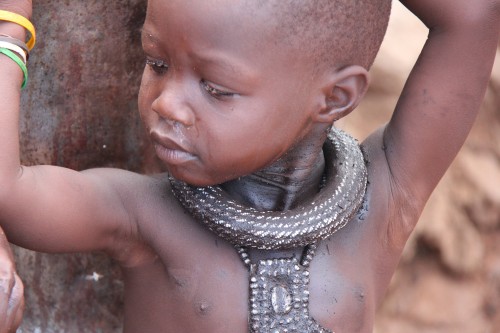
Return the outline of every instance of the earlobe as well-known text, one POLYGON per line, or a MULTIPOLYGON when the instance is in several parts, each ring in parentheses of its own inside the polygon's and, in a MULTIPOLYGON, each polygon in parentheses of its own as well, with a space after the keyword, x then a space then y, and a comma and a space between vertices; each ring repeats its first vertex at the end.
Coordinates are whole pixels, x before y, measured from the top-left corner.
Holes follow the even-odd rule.
POLYGON ((363 67, 356 65, 351 65, 338 70, 330 75, 323 87, 324 99, 325 97, 324 107, 317 115, 317 121, 331 124, 345 116, 355 109, 367 91, 369 79, 368 71, 363 67))

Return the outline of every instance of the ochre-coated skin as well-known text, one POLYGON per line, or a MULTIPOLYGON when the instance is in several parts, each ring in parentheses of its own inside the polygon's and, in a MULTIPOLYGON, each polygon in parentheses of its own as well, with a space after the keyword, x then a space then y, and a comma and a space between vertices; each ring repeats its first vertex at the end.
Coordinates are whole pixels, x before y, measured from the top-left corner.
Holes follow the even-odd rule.
MULTIPOLYGON (((221 184, 230 196, 257 208, 284 209, 299 205, 317 190, 324 163, 320 150, 330 124, 354 109, 367 89, 367 70, 355 65, 322 73, 309 80, 311 68, 302 62, 300 54, 289 55, 265 37, 265 22, 256 22, 236 1, 222 0, 215 7, 206 1, 150 0, 143 36, 143 44, 148 61, 143 78, 139 101, 141 116, 163 162, 174 176, 196 185, 221 184)), ((151 177, 114 169, 94 169, 81 172, 48 166, 20 167, 18 149, 19 87, 23 78, 20 71, 7 57, 0 59, 0 100, 6 101, 0 108, 0 223, 12 242, 40 251, 57 252, 103 250, 123 265, 125 281, 125 332, 247 332, 248 273, 232 247, 209 232, 185 213, 173 196, 165 175, 151 177)), ((385 291, 405 243, 432 191, 463 143, 478 110, 489 76, 500 30, 500 2, 496 0, 408 0, 403 2, 431 29, 430 37, 410 78, 389 124, 369 137, 363 144, 368 164, 369 182, 365 214, 321 244, 311 265, 310 312, 321 325, 338 333, 371 332, 376 308, 385 291)), ((0 9, 13 7, 20 13, 30 16, 31 4, 28 0, 0 1, 0 9)), ((250 251, 252 259, 289 256, 290 252, 250 251)), ((23 39, 23 30, 12 24, 1 24, 0 31, 23 39)))

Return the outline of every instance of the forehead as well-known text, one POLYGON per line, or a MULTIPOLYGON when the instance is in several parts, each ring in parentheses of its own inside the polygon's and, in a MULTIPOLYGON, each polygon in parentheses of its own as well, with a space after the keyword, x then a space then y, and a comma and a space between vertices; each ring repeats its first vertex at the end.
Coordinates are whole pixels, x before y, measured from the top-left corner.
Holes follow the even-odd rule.
POLYGON ((261 0, 149 0, 146 20, 143 31, 143 42, 149 40, 156 41, 155 45, 165 49, 171 54, 186 54, 190 57, 213 58, 231 60, 227 63, 233 63, 233 59, 244 67, 259 68, 260 71, 276 74, 299 68, 303 71, 310 70, 309 66, 304 65, 305 52, 292 48, 283 43, 280 33, 276 27, 279 24, 268 6, 257 5, 261 0))
POLYGON ((265 13, 261 11, 256 11, 251 2, 239 0, 149 0, 146 22, 162 23, 172 29, 176 27, 188 32, 196 30, 200 30, 210 31, 219 35, 230 36, 240 32, 253 33, 266 30, 266 24, 262 19, 265 13))
POLYGON ((210 46, 240 48, 248 53, 254 50, 261 52, 263 48, 276 45, 275 20, 269 12, 264 9, 258 9, 253 0, 149 0, 145 25, 145 29, 153 33, 158 39, 171 37, 182 38, 199 46, 206 45, 210 46))

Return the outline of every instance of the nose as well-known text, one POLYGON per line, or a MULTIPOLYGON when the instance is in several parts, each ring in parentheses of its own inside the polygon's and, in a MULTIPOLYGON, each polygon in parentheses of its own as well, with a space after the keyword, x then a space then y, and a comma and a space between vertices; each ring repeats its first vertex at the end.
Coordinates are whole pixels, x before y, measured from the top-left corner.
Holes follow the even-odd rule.
POLYGON ((180 81, 174 82, 171 81, 166 84, 158 97, 153 101, 152 106, 153 111, 159 115, 163 119, 174 124, 180 124, 187 128, 188 128, 194 125, 195 117, 194 113, 186 99, 187 94, 186 89, 180 81))

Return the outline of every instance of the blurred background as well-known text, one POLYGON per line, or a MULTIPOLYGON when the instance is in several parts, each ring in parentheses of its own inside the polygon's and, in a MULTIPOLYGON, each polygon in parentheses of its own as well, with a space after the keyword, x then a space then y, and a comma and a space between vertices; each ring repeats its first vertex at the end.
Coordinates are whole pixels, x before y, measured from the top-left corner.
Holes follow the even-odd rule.
MULTIPOLYGON (((140 29, 144 20, 146 0, 85 1, 73 0, 38 0, 34 6, 34 21, 38 30, 38 44, 30 59, 30 82, 22 97, 21 142, 23 164, 56 164, 80 170, 100 166, 112 166, 145 173, 153 173, 161 170, 143 132, 137 112, 137 93, 144 61, 140 45, 140 29)), ((413 235, 410 240, 376 319, 375 333, 451 332, 484 333, 500 332, 500 63, 497 61, 481 112, 464 147, 432 196, 413 235)), ((120 332, 123 285, 118 267, 104 255, 47 255, 16 248, 17 266, 25 284, 27 305, 23 324, 19 332, 31 333, 68 332, 120 332)), ((426 38, 427 31, 417 19, 395 1, 388 33, 372 71, 372 85, 367 97, 357 111, 337 124, 361 140, 389 119, 405 80, 426 38)))

